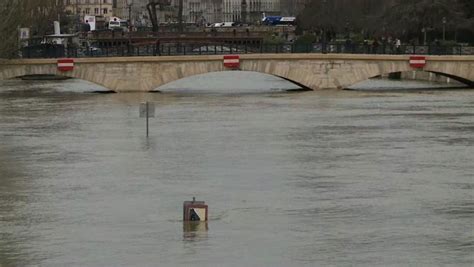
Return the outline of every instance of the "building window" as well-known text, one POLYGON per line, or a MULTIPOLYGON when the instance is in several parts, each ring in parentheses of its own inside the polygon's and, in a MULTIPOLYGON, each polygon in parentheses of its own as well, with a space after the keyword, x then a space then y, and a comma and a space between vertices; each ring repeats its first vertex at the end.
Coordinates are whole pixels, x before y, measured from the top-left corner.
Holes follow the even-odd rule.
POLYGON ((85 11, 86 14, 90 14, 90 8, 86 8, 85 11))
POLYGON ((99 14, 99 8, 94 8, 94 14, 99 14))
POLYGON ((103 14, 108 14, 108 9, 106 8, 103 9, 103 14))

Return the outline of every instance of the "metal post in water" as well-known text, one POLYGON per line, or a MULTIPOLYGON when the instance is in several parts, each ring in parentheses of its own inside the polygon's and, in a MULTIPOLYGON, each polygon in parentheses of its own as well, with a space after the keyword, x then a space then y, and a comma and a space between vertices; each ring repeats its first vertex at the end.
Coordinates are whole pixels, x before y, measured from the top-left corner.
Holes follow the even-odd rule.
POLYGON ((147 100, 146 105, 146 136, 148 139, 149 135, 149 103, 147 100))
POLYGON ((139 113, 139 117, 141 118, 145 118, 146 120, 146 136, 148 139, 149 135, 149 118, 155 116, 155 108, 153 103, 150 103, 147 101, 145 102, 140 103, 139 113))

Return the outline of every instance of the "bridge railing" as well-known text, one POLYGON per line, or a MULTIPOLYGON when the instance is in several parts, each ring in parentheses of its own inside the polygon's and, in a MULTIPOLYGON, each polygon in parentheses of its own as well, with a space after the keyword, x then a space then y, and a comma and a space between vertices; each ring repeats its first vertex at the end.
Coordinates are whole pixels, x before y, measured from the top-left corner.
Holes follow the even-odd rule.
POLYGON ((242 44, 157 44, 151 45, 126 45, 110 47, 67 48, 61 47, 56 48, 64 51, 43 53, 36 48, 34 51, 26 50, 22 50, 21 57, 26 58, 48 58, 63 57, 63 56, 76 58, 85 57, 111 57, 134 56, 168 56, 191 55, 211 55, 234 54, 271 53, 310 53, 333 54, 341 53, 356 54, 392 54, 409 55, 413 54, 426 55, 474 55, 474 47, 458 46, 425 46, 421 45, 383 46, 376 46, 364 44, 315 43, 306 45, 288 44, 254 45, 242 44))

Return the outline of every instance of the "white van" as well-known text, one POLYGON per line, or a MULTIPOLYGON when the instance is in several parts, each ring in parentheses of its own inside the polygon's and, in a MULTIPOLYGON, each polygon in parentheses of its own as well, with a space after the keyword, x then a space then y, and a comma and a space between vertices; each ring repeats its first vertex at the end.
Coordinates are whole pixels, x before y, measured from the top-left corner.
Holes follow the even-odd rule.
POLYGON ((232 27, 236 26, 236 23, 234 22, 219 22, 221 23, 217 23, 211 24, 210 28, 211 27, 217 28, 224 27, 232 27))
POLYGON ((223 22, 221 26, 222 27, 232 27, 236 26, 236 23, 234 22, 223 22))

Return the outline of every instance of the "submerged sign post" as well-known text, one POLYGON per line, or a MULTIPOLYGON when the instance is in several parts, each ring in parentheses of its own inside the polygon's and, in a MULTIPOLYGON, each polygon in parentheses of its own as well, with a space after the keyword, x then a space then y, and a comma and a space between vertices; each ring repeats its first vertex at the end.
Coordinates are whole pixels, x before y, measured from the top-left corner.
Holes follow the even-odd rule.
POLYGON ((194 196, 192 201, 184 201, 183 206, 183 221, 208 221, 208 205, 206 205, 204 201, 196 201, 194 196))
POLYGON ((155 108, 154 103, 146 102, 142 103, 140 103, 139 113, 139 117, 142 118, 146 118, 146 137, 150 136, 149 135, 149 117, 155 117, 155 108))

